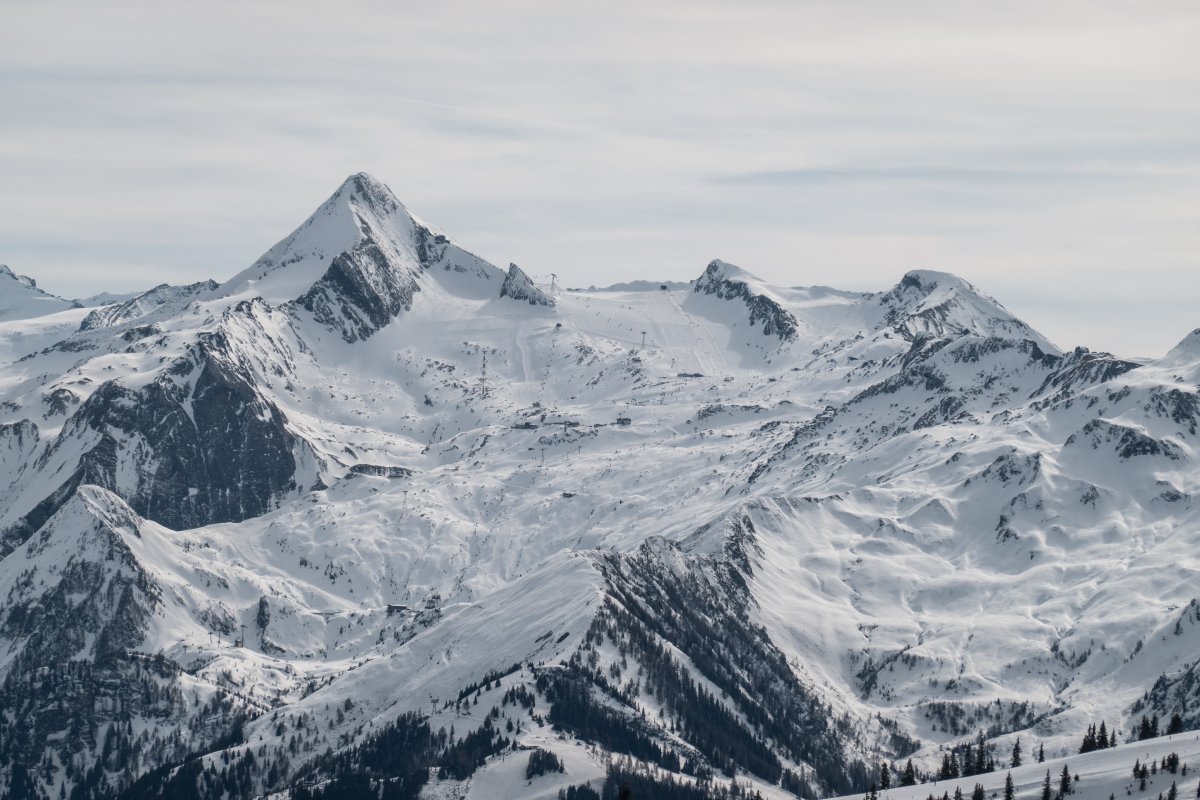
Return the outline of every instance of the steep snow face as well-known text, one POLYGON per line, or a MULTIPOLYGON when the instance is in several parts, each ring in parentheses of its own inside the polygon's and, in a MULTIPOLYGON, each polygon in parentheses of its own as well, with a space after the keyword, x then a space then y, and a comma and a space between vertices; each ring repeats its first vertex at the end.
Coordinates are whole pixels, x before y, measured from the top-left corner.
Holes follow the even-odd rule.
POLYGON ((1196 375, 1200 373, 1200 328, 1191 332, 1164 356, 1157 364, 1162 367, 1180 369, 1187 373, 1194 379, 1196 375))
MULTIPOLYGON (((984 733, 1004 747, 1017 733, 1062 750, 1092 718, 1127 730, 1131 715, 1191 698, 1197 625, 1194 552, 1200 523, 1200 355, 1189 337, 1164 360, 1141 364, 1080 348, 1064 354, 965 281, 940 273, 911 273, 883 294, 768 285, 726 262, 711 263, 695 284, 550 292, 513 266, 505 275, 411 217, 380 183, 353 176, 311 219, 244 273, 219 286, 161 287, 123 304, 1 324, 0 439, 0 596, 18 597, 29 614, 79 601, 42 572, 84 550, 96 584, 130 592, 138 608, 95 596, 85 618, 124 634, 102 680, 179 695, 152 725, 166 743, 172 725, 191 734, 142 770, 206 749, 248 713, 248 736, 288 755, 278 789, 325 751, 360 744, 404 711, 417 711, 464 736, 492 719, 522 744, 554 749, 582 772, 543 780, 531 795, 551 797, 581 774, 598 775, 613 741, 591 751, 536 724, 580 686, 625 730, 641 729, 685 764, 734 769, 767 795, 783 796, 782 782, 825 794, 857 783, 863 763, 910 754, 927 765, 941 759, 937 748, 984 733), (488 675, 501 675, 475 710, 455 698, 488 675), (519 688, 532 694, 518 713, 499 697, 519 688)), ((33 630, 14 618, 0 648, 17 665, 33 630)), ((511 764, 497 757, 484 770, 506 787, 511 764)), ((98 726, 133 695, 99 703, 98 726)), ((58 772, 47 784, 53 795, 79 781, 58 772)), ((14 698, 46 660, 11 680, 14 698)), ((96 660, 96 641, 71 651, 96 660)), ((446 780, 430 792, 469 791, 446 780)), ((58 706, 29 710, 28 725, 58 706)))
POLYGON ((30 319, 77 307, 76 303, 50 294, 38 288, 34 279, 14 273, 9 267, 0 263, 0 322, 30 319))

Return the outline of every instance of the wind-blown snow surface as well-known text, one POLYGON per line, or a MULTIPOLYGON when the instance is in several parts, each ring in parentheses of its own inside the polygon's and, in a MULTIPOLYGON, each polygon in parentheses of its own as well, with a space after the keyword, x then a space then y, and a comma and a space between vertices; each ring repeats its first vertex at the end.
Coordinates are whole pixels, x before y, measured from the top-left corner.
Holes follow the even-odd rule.
MULTIPOLYGON (((355 175, 292 234, 227 283, 162 288, 98 309, 64 310, 0 326, 0 594, 0 671, 10 703, 43 671, 75 659, 174 699, 145 709, 107 682, 97 693, 87 746, 67 753, 52 705, 12 708, 0 745, 34 724, 23 759, 49 762, 48 790, 79 784, 117 721, 133 717, 156 749, 132 768, 108 767, 113 784, 212 745, 238 713, 249 715, 244 741, 286 748, 299 719, 308 733, 270 789, 278 789, 328 748, 345 749, 410 709, 465 734, 485 715, 445 704, 466 687, 521 664, 502 684, 528 686, 571 657, 632 690, 593 694, 634 723, 645 712, 653 737, 691 763, 733 769, 768 795, 786 796, 765 767, 720 759, 640 678, 652 656, 597 633, 610 617, 663 644, 681 671, 724 703, 729 720, 815 793, 847 791, 862 783, 858 765, 909 754, 935 764, 939 747, 986 733, 999 747, 1017 732, 1053 751, 1074 745, 1090 720, 1128 725, 1143 709, 1188 697, 1200 644, 1196 595, 1200 346, 1194 333, 1162 360, 1144 365, 1080 348, 1064 353, 969 283, 944 272, 912 271, 885 293, 775 287, 717 260, 692 285, 557 293, 484 262, 410 214, 378 180, 355 175), (755 649, 753 671, 723 643, 731 626, 755 649), (683 620, 663 599, 685 597, 705 614, 683 620)), ((569 771, 528 786, 516 762, 492 761, 464 788, 452 781, 426 790, 496 797, 556 797, 559 786, 602 777, 604 753, 519 717, 518 741, 561 752, 569 771)))
POLYGON ((52 295, 38 288, 34 279, 15 273, 8 267, 0 263, 0 322, 30 319, 81 305, 52 295))

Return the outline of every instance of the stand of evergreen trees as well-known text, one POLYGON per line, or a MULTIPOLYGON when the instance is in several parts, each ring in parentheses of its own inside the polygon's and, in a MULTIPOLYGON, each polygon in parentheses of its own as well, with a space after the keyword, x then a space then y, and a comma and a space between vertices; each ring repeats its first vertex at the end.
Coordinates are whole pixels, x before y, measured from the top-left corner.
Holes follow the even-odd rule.
POLYGON ((552 772, 565 773, 565 767, 557 755, 541 748, 534 748, 530 753, 525 773, 527 780, 552 772))
POLYGON ((858 734, 849 720, 842 719, 798 681, 788 661, 750 617, 745 577, 739 569, 748 569, 744 539, 752 535, 752 527, 730 537, 725 558, 688 564, 691 568, 683 572, 648 545, 632 555, 610 555, 601 563, 613 600, 597 618, 596 638, 610 638, 620 651, 635 658, 643 669, 644 687, 668 710, 670 723, 717 768, 732 776, 740 768, 775 784, 796 782, 780 765, 775 751, 812 766, 812 777, 825 793, 845 793, 867 785, 871 776, 868 765, 845 757, 840 741, 858 734), (661 641, 669 642, 686 656, 691 666, 722 694, 716 697, 695 683, 661 641))

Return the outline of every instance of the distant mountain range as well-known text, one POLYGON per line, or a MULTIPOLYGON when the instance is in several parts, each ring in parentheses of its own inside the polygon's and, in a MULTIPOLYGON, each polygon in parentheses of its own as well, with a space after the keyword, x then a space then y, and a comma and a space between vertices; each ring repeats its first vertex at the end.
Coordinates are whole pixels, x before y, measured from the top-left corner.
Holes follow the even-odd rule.
POLYGON ((948 273, 915 270, 881 293, 774 286, 716 259, 690 283, 643 281, 581 291, 536 284, 516 265, 498 269, 412 215, 380 181, 355 174, 292 233, 234 278, 74 302, 55 297, 0 266, 0 788, 17 798, 612 798, 623 780, 641 797, 820 797, 863 792, 886 771, 935 774, 949 752, 982 752, 1006 765, 1016 739, 1053 757, 1074 753, 1087 726, 1103 721, 1125 742, 1145 714, 1200 729, 1200 329, 1156 362, 1056 346, 973 285, 948 273))

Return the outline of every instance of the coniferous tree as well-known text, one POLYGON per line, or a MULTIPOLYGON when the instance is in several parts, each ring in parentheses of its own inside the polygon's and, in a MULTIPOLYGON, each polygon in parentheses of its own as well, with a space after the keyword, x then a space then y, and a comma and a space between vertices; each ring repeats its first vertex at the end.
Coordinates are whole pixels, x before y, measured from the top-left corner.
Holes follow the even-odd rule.
POLYGON ((971 800, 985 800, 986 794, 983 785, 979 783, 976 783, 973 790, 971 800))
POLYGON ((1059 783, 1059 797, 1065 798, 1072 793, 1073 789, 1070 771, 1068 765, 1064 764, 1059 783))
POLYGON ((1184 724, 1181 716, 1177 711, 1171 716, 1166 733, 1167 735, 1171 735, 1183 732, 1184 728, 1184 724))
POLYGON ((1006 774, 1004 793, 1004 800, 1014 800, 1015 796, 1015 786, 1010 772, 1006 774))
POLYGON ((41 796, 34 781, 30 778, 25 767, 19 764, 14 764, 11 771, 10 777, 8 799, 13 800, 40 800, 41 796))
POLYGON ((901 786, 911 786, 916 784, 916 780, 915 771, 911 760, 910 758, 907 762, 901 777, 901 786))
POLYGON ((881 789, 886 790, 890 788, 891 782, 891 770, 888 764, 885 762, 880 765, 880 785, 881 789))
POLYGON ((1040 743, 1039 744, 1038 759, 1038 763, 1044 763, 1045 758, 1044 757, 1044 744, 1040 743))
POLYGON ((1050 770, 1047 770, 1044 779, 1042 787, 1041 800, 1052 800, 1051 777, 1050 770))
POLYGON ((1020 767, 1022 762, 1021 745, 1020 737, 1019 736, 1013 746, 1011 757, 1011 761, 1010 763, 1012 768, 1020 767))
POLYGON ((1145 740, 1151 738, 1149 718, 1143 714, 1137 727, 1136 734, 1139 741, 1145 740))
POLYGON ((1096 729, 1094 725, 1089 725, 1083 738, 1079 752, 1082 754, 1091 752, 1097 749, 1097 740, 1096 729))

